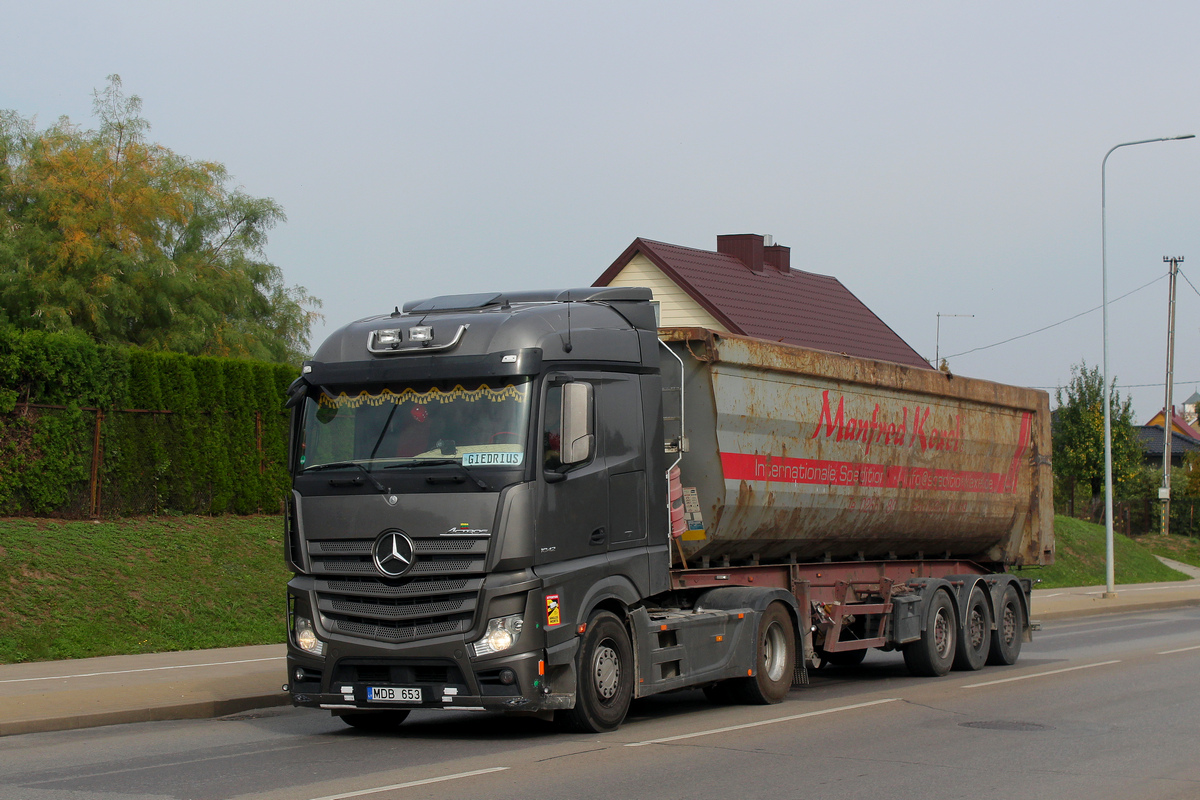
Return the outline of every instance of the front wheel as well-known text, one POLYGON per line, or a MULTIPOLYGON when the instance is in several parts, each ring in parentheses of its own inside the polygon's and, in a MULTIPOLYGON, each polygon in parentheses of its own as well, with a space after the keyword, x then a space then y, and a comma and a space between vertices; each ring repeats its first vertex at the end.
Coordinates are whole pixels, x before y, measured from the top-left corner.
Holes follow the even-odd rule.
POLYGON ((757 634, 757 648, 756 669, 754 675, 731 682, 732 687, 740 701, 746 704, 773 704, 782 701, 790 690, 795 662, 795 634, 790 614, 782 603, 775 602, 770 604, 760 617, 757 634))
POLYGON ((920 639, 904 646, 903 652, 905 663, 911 673, 918 676, 935 677, 947 674, 953 664, 957 628, 952 601, 945 591, 938 590, 929 601, 926 611, 926 625, 920 639))
POLYGON ((577 658, 577 687, 575 707, 563 713, 567 726, 572 730, 588 733, 600 733, 616 730, 625 718, 632 699, 634 684, 632 647, 629 636, 622 622, 613 613, 601 611, 594 614, 589 621, 577 658))

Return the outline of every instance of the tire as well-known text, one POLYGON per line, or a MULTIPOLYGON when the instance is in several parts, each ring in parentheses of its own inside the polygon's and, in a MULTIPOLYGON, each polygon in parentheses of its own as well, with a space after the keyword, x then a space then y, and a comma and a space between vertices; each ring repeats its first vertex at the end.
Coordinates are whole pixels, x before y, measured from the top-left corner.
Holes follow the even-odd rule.
POLYGON ((409 710, 390 710, 388 711, 344 714, 339 717, 344 723, 358 730, 374 732, 385 732, 393 730, 399 726, 409 715, 409 710))
POLYGON ((782 603, 772 602, 760 616, 757 634, 757 650, 755 664, 755 674, 751 677, 736 679, 730 683, 735 696, 741 703, 761 705, 778 703, 784 699, 790 690, 795 664, 795 633, 790 614, 782 603))
POLYGON ((613 613, 601 611, 591 617, 577 656, 577 687, 575 707, 562 713, 566 727, 577 732, 600 733, 616 730, 625 718, 632 699, 635 677, 631 641, 623 624, 613 613))
POLYGON ((991 633, 991 646, 987 663, 994 665, 1013 665, 1018 659, 1022 645, 1025 624, 1023 606, 1017 588, 1010 584, 1005 590, 1000 607, 997 611, 996 629, 991 633))
POLYGON ((827 652, 822 650, 818 650, 818 654, 821 660, 821 667, 828 665, 843 668, 853 668, 859 666, 865 658, 866 654, 866 649, 832 652, 827 652))
POLYGON ((939 590, 930 598, 926 611, 925 628, 920 639, 904 646, 903 653, 906 666, 912 674, 925 677, 938 677, 948 673, 953 663, 958 627, 956 623, 952 601, 945 591, 939 590))
POLYGON ((984 590, 980 584, 976 584, 969 596, 964 612, 953 663, 953 668, 962 671, 973 671, 981 669, 986 663, 991 647, 991 616, 984 590))

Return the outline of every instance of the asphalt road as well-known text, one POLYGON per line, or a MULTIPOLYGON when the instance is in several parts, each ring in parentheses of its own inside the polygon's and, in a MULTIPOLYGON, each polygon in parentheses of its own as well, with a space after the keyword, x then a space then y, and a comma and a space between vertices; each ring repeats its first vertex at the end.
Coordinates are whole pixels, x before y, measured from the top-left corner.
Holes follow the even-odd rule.
POLYGON ((275 798, 293 800, 345 798, 667 798, 864 798, 884 795, 927 799, 989 797, 1087 800, 1200 797, 1200 760, 1195 756, 1200 717, 1200 608, 1048 622, 1015 666, 925 680, 909 676, 899 655, 873 652, 857 670, 824 670, 778 706, 714 707, 697 691, 640 701, 620 732, 598 736, 563 734, 541 721, 464 712, 416 712, 394 735, 370 735, 351 730, 322 712, 282 707, 210 720, 146 723, 0 738, 0 797, 27 800, 146 800, 162 798, 275 798))

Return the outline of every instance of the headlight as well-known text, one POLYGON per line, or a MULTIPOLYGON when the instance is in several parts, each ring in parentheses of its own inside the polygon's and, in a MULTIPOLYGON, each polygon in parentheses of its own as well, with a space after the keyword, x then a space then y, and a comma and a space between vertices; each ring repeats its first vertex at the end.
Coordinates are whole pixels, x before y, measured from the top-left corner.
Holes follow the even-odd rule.
POLYGON ((518 641, 523 624, 523 619, 521 615, 511 615, 489 620, 486 631, 482 639, 472 644, 474 653, 476 657, 488 655, 506 650, 512 647, 518 641))
POLYGON ((296 616, 294 626, 294 632, 297 645, 303 650, 318 656, 323 656, 325 651, 325 644, 317 638, 311 621, 305 618, 296 616))

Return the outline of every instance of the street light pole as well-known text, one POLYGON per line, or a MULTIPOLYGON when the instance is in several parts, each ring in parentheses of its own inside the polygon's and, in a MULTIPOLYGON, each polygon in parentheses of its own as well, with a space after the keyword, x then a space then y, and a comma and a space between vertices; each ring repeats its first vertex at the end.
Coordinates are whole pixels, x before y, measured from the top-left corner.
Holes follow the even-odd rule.
POLYGON ((1172 398, 1175 330, 1176 280, 1179 263, 1185 260, 1182 256, 1174 257, 1164 256, 1163 261, 1170 264, 1167 339, 1166 380, 1164 410, 1164 447, 1163 466, 1164 474, 1160 497, 1163 501, 1161 530, 1164 535, 1169 533, 1169 524, 1171 489, 1171 450, 1173 406, 1172 398))
POLYGON ((1105 490, 1106 560, 1106 590, 1103 597, 1109 599, 1116 598, 1114 574, 1112 456, 1111 437, 1111 390, 1108 365, 1109 347, 1108 324, 1108 297, 1106 251, 1106 165, 1108 157, 1118 148, 1149 143, 1195 138, 1193 134, 1120 143, 1110 148, 1102 161, 1102 259, 1103 375, 1105 490))

